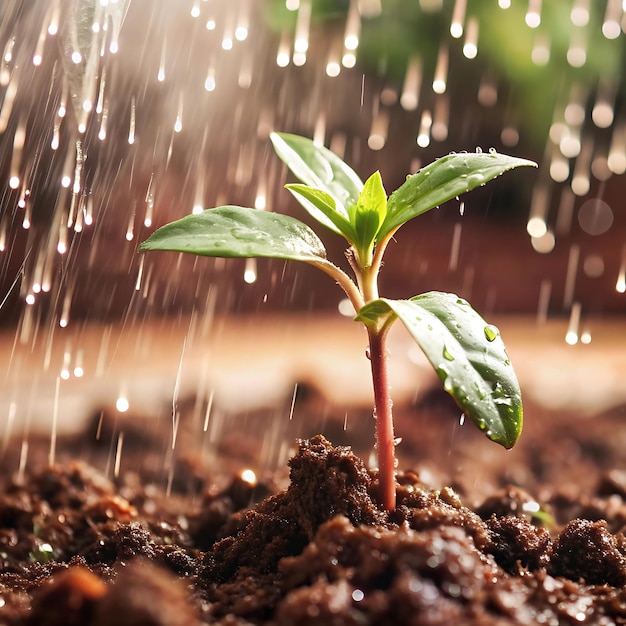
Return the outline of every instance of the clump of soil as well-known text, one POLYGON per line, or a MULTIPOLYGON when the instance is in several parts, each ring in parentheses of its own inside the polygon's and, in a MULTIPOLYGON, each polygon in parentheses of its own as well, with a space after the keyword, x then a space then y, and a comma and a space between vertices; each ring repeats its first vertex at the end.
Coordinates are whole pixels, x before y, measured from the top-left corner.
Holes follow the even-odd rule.
MULTIPOLYGON (((257 482, 248 473, 237 474, 219 489, 203 467, 188 461, 178 466, 177 479, 160 486, 145 473, 126 472, 111 480, 85 462, 71 461, 6 478, 0 489, 0 623, 12 626, 61 625, 105 626, 109 624, 166 626, 212 624, 239 626, 252 624, 349 626, 399 624, 399 625, 626 624, 626 481, 623 471, 612 468, 599 473, 595 491, 575 501, 570 491, 555 488, 542 506, 521 486, 507 484, 472 509, 463 504, 463 495, 449 487, 434 490, 426 485, 417 470, 399 473, 398 507, 391 513, 382 512, 376 504, 377 477, 349 447, 334 447, 320 435, 298 441, 298 450, 289 462, 290 482, 284 490, 269 481, 257 482), (572 510, 578 516, 561 521, 572 510)), ((127 433, 126 442, 131 449, 133 438, 127 433)))

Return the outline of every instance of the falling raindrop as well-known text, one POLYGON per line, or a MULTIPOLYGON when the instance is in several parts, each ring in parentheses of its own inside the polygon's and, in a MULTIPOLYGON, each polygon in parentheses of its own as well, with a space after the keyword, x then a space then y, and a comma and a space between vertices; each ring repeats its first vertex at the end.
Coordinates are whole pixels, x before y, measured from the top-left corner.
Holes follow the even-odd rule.
POLYGON ((402 92, 400 98, 400 103, 403 108, 408 111, 416 110, 419 102, 419 93, 421 85, 422 69, 420 58, 414 54, 409 61, 405 75, 402 92))
POLYGON ((446 92, 448 75, 449 55, 448 49, 446 45, 442 44, 439 50, 432 86, 433 91, 437 94, 442 94, 446 92))
POLYGON ((623 174, 626 170, 626 122, 623 121, 614 125, 612 137, 607 162, 611 172, 617 175, 623 174))
POLYGON ((462 230, 462 222, 457 222, 454 226, 450 253, 448 265, 448 270, 452 272, 456 271, 458 267, 460 252, 460 246, 462 230))
POLYGON ((570 231, 573 218, 575 202, 575 197, 570 187, 564 186, 561 190, 561 194, 558 208, 556 224, 556 232, 560 235, 567 235, 570 231))
POLYGON ((373 150, 381 150, 385 145, 387 138, 389 123, 389 115, 386 109, 380 106, 373 118, 370 133, 368 139, 368 147, 373 150))
POLYGON ((569 178, 570 170, 569 159, 562 155, 562 153, 555 146, 552 151, 552 155, 550 165, 550 177, 556 182, 564 182, 569 178))
POLYGON ((621 260, 617 279, 615 288, 618 293, 626 293, 626 243, 622 248, 621 260))
POLYGON ((489 107, 493 107, 497 103, 498 97, 498 91, 497 86, 493 79, 489 75, 485 74, 480 82, 477 97, 478 101, 482 106, 489 107))
POLYGON ((614 105, 616 94, 616 85, 613 84, 606 80, 602 80, 597 90, 596 101, 592 109, 592 119, 595 125, 599 128, 608 128, 613 124, 614 118, 614 105))
POLYGON ((431 114, 429 110, 424 110, 422 113, 419 130, 416 142, 419 147, 424 148, 428 147, 430 144, 430 133, 432 125, 432 118, 431 114))
POLYGON ((357 0, 351 0, 345 26, 344 37, 344 43, 345 51, 353 52, 357 50, 359 44, 359 40, 361 25, 359 10, 359 4, 357 0))
POLYGON ((531 53, 531 59, 534 64, 540 66, 544 66, 548 64, 550 60, 550 40, 547 34, 542 32, 537 32, 535 38, 533 47, 531 53))
POLYGON ((254 284, 257 280, 257 266, 255 258, 248 258, 245 263, 244 276, 244 281, 248 284, 254 284))
POLYGON ((457 39, 463 36, 465 15, 466 10, 467 0, 455 0, 450 28, 450 33, 452 37, 457 39))
POLYGON ((566 56, 568 62, 572 67, 577 68, 584 66, 587 60, 587 54, 586 50, 587 44, 583 30, 572 30, 571 35, 570 44, 566 56))
POLYGON ((136 103, 135 98, 136 97, 132 96, 131 101, 131 108, 129 129, 128 138, 128 144, 131 145, 135 143, 136 121, 136 103))
POLYGON ((574 2, 570 14, 570 18, 573 25, 579 27, 583 27, 588 24, 590 17, 589 6, 591 0, 574 0, 574 2))
POLYGON ((120 395, 117 399, 115 405, 118 412, 123 413, 127 412, 129 410, 130 406, 128 399, 124 395, 120 395))
POLYGON ((530 215, 527 224, 527 231, 530 236, 535 238, 539 238, 545 235, 547 231, 547 223, 546 223, 550 199, 548 185, 537 184, 534 189, 531 204, 530 215))
POLYGON ((118 478, 119 476, 121 464, 121 460, 124 438, 124 431, 120 431, 117 441, 116 448, 114 464, 114 469, 113 474, 115 478, 118 478))
POLYGON ((289 412, 289 421, 292 421, 297 395, 298 385, 297 382, 294 386, 294 390, 292 396, 289 412))
POLYGON ((579 302, 573 302, 571 308, 569 321, 568 323, 568 327, 565 338, 566 343, 570 345, 574 345, 578 343, 579 339, 579 329, 581 313, 581 306, 579 302))
POLYGON ((610 40, 616 39, 620 36, 621 32, 620 20, 624 11, 621 0, 608 0, 605 13, 604 20, 602 26, 602 32, 605 37, 610 40))
POLYGON ((541 23, 541 16, 542 0, 529 0, 528 7, 525 17, 525 21, 527 25, 531 28, 537 28, 541 23))
POLYGON ((435 105, 431 134, 434 140, 442 142, 446 140, 448 136, 449 114, 449 100, 446 94, 438 96, 435 100, 435 105))
POLYGON ((590 174, 591 160, 593 152, 593 139, 589 134, 581 144, 581 149, 576 161, 572 178, 571 187, 575 194, 579 196, 584 196, 589 192, 590 186, 590 174))
POLYGON ((296 25, 293 53, 293 63, 297 66, 301 66, 305 64, 306 60, 306 56, 309 46, 309 34, 311 14, 311 4, 310 0, 302 0, 299 7, 296 25))
POLYGON ((564 285, 564 292, 563 305, 566 309, 572 306, 580 255, 580 247, 574 244, 570 248, 564 285))
POLYGON ((547 320, 550 300, 552 289, 552 284, 550 280, 545 279, 541 281, 539 294, 536 319, 538 324, 544 324, 547 320))
POLYGON ((478 50, 478 40, 479 24, 477 18, 472 16, 468 19, 467 26, 466 36, 463 48, 463 53, 466 58, 471 59, 477 58, 478 50))

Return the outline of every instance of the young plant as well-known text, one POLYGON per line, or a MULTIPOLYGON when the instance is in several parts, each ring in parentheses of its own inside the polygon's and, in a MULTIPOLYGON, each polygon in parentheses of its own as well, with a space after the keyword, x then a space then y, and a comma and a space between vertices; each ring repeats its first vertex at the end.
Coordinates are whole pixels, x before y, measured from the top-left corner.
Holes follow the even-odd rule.
POLYGON ((516 167, 536 164, 526 160, 490 152, 450 154, 439 159, 412 175, 388 198, 378 171, 364 181, 338 156, 307 138, 290 134, 272 133, 271 138, 275 151, 301 183, 285 185, 312 217, 348 242, 347 256, 354 278, 327 259, 324 245, 307 225, 289 216, 240 206, 223 206, 185 217, 160 228, 141 244, 140 251, 167 250, 217 257, 270 257, 305 262, 322 270, 338 283, 350 300, 356 312, 355 320, 364 324, 368 335, 376 420, 376 446, 378 458, 379 502, 388 511, 396 506, 395 444, 388 373, 386 339, 392 324, 399 318, 434 367, 446 391, 452 395, 461 409, 488 438, 510 449, 516 441, 522 428, 522 405, 519 385, 497 328, 489 324, 464 300, 453 294, 433 291, 404 300, 393 300, 379 296, 377 279, 386 247, 401 226, 413 218, 516 167))

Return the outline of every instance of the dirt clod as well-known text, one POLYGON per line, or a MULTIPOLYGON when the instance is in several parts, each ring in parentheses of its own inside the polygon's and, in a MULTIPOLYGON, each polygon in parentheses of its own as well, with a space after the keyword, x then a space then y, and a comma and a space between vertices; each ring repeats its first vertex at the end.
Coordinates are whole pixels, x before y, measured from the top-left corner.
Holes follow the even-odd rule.
POLYGON ((211 624, 226 626, 330 626, 437 625, 507 626, 533 624, 620 624, 626 621, 626 539, 623 534, 624 506, 621 474, 605 474, 593 490, 579 497, 564 485, 541 494, 554 518, 546 527, 532 490, 504 484, 474 510, 466 505, 464 492, 445 487, 434 489, 422 482, 419 470, 398 473, 398 506, 394 512, 381 511, 376 501, 377 476, 349 448, 333 446, 321 436, 299 441, 297 452, 290 462, 290 482, 285 489, 276 489, 271 482, 244 479, 237 472, 218 489, 206 469, 186 459, 185 470, 203 490, 190 496, 188 480, 158 483, 152 463, 147 475, 130 472, 116 480, 107 479, 91 465, 74 461, 32 470, 17 478, 0 477, 0 623, 10 626, 117 625, 169 626, 211 624), (573 511, 583 515, 560 525, 558 521, 573 511))

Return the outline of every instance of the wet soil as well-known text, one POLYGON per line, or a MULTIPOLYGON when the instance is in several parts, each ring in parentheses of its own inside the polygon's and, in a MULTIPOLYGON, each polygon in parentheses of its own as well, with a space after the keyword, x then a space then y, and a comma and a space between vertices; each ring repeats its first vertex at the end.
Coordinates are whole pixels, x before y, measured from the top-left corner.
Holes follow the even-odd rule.
MULTIPOLYGON (((246 473, 226 463, 232 454, 205 464, 186 439, 193 440, 193 427, 183 422, 175 461, 168 465, 168 437, 130 419, 125 422, 122 470, 113 444, 119 445, 119 426, 106 430, 115 421, 98 417, 87 433, 59 439, 54 465, 48 464, 49 438, 28 439, 28 462, 24 468, 25 447, 19 440, 6 446, 2 460, 3 472, 0 487, 0 625, 193 625, 205 623, 238 626, 253 624, 298 625, 389 625, 626 624, 626 414, 622 408, 589 421, 565 416, 540 417, 529 427, 515 455, 484 452, 470 430, 453 448, 452 462, 445 417, 439 430, 431 430, 409 413, 447 413, 449 408, 438 395, 398 417, 398 426, 411 433, 400 445, 402 467, 410 467, 407 458, 423 460, 399 473, 398 507, 392 514, 381 511, 376 502, 377 477, 348 446, 333 446, 321 435, 298 440, 286 472, 246 473), (480 454, 482 471, 475 472, 465 457, 480 454)), ((232 449, 247 450, 245 433, 232 449)), ((328 429, 342 439, 341 429, 331 424, 328 429)))

